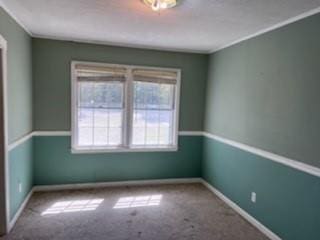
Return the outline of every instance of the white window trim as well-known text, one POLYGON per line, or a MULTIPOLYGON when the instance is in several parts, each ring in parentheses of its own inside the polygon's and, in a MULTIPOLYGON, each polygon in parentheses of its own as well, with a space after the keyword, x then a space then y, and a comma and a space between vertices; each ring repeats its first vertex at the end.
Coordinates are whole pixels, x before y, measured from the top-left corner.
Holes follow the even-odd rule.
POLYGON ((173 68, 168 68, 144 66, 116 64, 102 63, 98 62, 76 61, 71 61, 71 152, 75 154, 105 153, 118 152, 170 152, 178 150, 179 124, 180 99, 181 77, 181 69, 173 68), (132 138, 132 120, 130 119, 133 115, 133 104, 132 97, 133 90, 128 90, 128 88, 133 88, 133 82, 132 71, 127 71, 130 73, 127 77, 125 85, 125 110, 123 119, 124 127, 123 136, 124 146, 118 147, 91 147, 76 148, 77 120, 77 81, 77 77, 75 67, 78 64, 83 64, 95 66, 118 67, 124 67, 129 70, 140 68, 163 71, 175 71, 177 74, 177 79, 175 97, 175 104, 174 121, 173 119, 174 126, 173 135, 174 133, 173 144, 169 146, 155 146, 133 147, 129 144, 132 138))
POLYGON ((3 144, 4 144, 3 148, 4 154, 3 152, 4 162, 4 179, 5 197, 4 201, 5 201, 4 205, 5 209, 5 227, 7 234, 11 229, 12 225, 12 221, 10 221, 10 189, 9 166, 9 143, 8 138, 9 134, 8 121, 8 78, 8 45, 6 40, 0 33, 0 45, 2 56, 2 79, 3 97, 2 95, 3 101, 3 139, 3 144))

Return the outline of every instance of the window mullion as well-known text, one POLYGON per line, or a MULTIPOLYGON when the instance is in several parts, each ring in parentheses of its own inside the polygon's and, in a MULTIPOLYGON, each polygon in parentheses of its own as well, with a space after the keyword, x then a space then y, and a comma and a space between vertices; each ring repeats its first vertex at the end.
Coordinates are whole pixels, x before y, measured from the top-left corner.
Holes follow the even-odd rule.
POLYGON ((72 122, 71 124, 74 135, 72 133, 72 147, 78 146, 79 141, 78 138, 79 132, 78 134, 79 129, 78 116, 79 107, 80 107, 78 94, 80 94, 81 93, 80 86, 75 75, 76 74, 72 74, 72 107, 71 105, 72 111, 72 122))
POLYGON ((92 92, 93 92, 91 101, 93 105, 92 116, 92 142, 91 146, 93 147, 95 144, 95 123, 96 105, 95 99, 96 85, 95 83, 92 83, 92 92))
POLYGON ((134 87, 133 80, 132 69, 130 68, 128 68, 127 72, 127 76, 126 101, 126 113, 125 132, 125 145, 128 149, 129 148, 131 147, 132 139, 132 133, 133 113, 133 103, 134 105, 133 88, 134 87))

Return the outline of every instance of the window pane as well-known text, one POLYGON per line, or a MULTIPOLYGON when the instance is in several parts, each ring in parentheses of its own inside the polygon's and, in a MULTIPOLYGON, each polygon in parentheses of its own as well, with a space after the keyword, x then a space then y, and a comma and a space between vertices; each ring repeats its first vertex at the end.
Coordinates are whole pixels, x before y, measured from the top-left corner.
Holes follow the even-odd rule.
POLYGON ((81 146, 89 146, 93 145, 93 128, 87 127, 79 127, 78 132, 78 144, 81 146))
POLYGON ((134 127, 133 130, 133 144, 138 145, 145 145, 145 139, 146 135, 144 134, 146 134, 145 130, 147 130, 143 127, 134 127))
POLYGON ((145 91, 145 85, 139 82, 135 82, 134 87, 134 91, 135 95, 134 96, 134 100, 135 108, 137 109, 141 108, 141 109, 145 107, 145 100, 146 96, 145 91))
POLYGON ((83 107, 78 109, 78 126, 81 127, 91 127, 93 124, 94 116, 93 118, 94 110, 89 108, 85 108, 83 107))
POLYGON ((122 108, 123 106, 123 100, 122 102, 123 96, 123 88, 122 84, 116 83, 112 83, 108 84, 108 92, 107 97, 108 97, 107 101, 109 106, 109 108, 122 108))
POLYGON ((144 128, 146 124, 146 111, 144 110, 134 110, 133 125, 136 128, 144 128))
POLYGON ((109 82, 103 83, 105 82, 97 82, 99 83, 94 83, 94 106, 98 108, 122 108, 123 88, 123 84, 119 83, 109 82))
POLYGON ((122 110, 118 109, 113 109, 109 110, 109 127, 114 127, 121 128, 122 126, 122 110))
POLYGON ((93 110, 89 109, 88 111, 93 111, 94 113, 94 126, 97 127, 103 127, 107 128, 108 127, 109 115, 109 111, 108 109, 98 108, 94 108, 93 110))
POLYGON ((111 146, 116 146, 121 144, 121 138, 122 140, 121 132, 121 128, 111 127, 113 128, 109 128, 109 136, 108 140, 109 142, 107 143, 111 146))
POLYGON ((163 110, 161 111, 160 112, 160 127, 171 127, 173 123, 173 111, 167 110, 163 110))
POLYGON ((169 145, 173 144, 173 133, 174 103, 174 97, 175 85, 149 82, 135 81, 134 84, 134 105, 133 114, 132 145, 141 146, 148 146, 169 145))
POLYGON ((148 127, 146 130, 146 144, 149 145, 157 145, 158 143, 158 128, 156 127, 148 127))
POLYGON ((94 101, 94 84, 89 82, 83 82, 79 84, 79 103, 80 107, 89 107, 87 108, 93 107, 94 101))
POLYGON ((165 127, 161 127, 159 133, 159 140, 160 144, 168 145, 172 144, 171 139, 170 132, 171 134, 171 129, 169 127, 163 128, 165 127))
POLYGON ((79 82, 78 111, 78 146, 118 146, 122 144, 122 138, 123 116, 124 112, 123 95, 124 84, 121 82, 86 82, 83 81, 79 82))
POLYGON ((94 131, 94 146, 103 146, 108 145, 108 128, 101 128, 103 127, 96 128, 95 126, 94 131))
POLYGON ((174 101, 174 85, 165 84, 161 84, 160 86, 159 93, 159 108, 162 109, 173 109, 174 101))

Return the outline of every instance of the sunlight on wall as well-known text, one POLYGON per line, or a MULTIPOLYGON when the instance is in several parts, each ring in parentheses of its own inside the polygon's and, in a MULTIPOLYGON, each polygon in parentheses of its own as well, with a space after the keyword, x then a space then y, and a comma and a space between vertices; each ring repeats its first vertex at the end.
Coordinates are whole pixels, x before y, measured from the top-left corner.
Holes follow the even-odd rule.
POLYGON ((148 195, 150 196, 146 196, 128 197, 120 198, 113 208, 115 209, 126 208, 146 207, 151 206, 156 206, 160 205, 161 199, 162 199, 162 195, 148 195))
POLYGON ((105 200, 103 199, 92 199, 90 200, 81 200, 69 201, 65 201, 57 202, 43 212, 42 212, 41 216, 46 215, 55 214, 66 213, 84 211, 91 211, 96 210, 96 208, 105 200))

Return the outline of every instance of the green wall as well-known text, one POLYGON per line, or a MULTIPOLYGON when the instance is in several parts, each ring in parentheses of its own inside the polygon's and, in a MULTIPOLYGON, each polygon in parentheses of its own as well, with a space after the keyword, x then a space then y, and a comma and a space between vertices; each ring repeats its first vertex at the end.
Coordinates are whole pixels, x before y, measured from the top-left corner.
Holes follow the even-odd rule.
POLYGON ((202 169, 202 176, 212 185, 247 212, 279 236, 284 240, 320 240, 320 210, 319 206, 320 200, 320 178, 303 172, 284 165, 211 139, 205 137, 204 142, 204 151, 202 169), (251 192, 256 192, 257 196, 257 200, 255 204, 250 201, 251 192))
MULTIPOLYGON (((8 76, 7 83, 8 111, 8 137, 9 143, 11 143, 32 131, 32 74, 32 43, 31 38, 0 6, 0 34, 7 40, 7 72, 8 76)), ((32 151, 33 147, 32 140, 25 142, 9 152, 9 180, 10 218, 14 215, 33 185, 32 166, 32 151), (22 182, 22 192, 19 193, 18 183, 22 182)))
POLYGON ((32 43, 31 38, 0 6, 0 34, 7 40, 8 54, 8 79, 7 83, 8 109, 9 141, 10 143, 18 139, 32 131, 32 49, 31 51, 32 43))
POLYGON ((10 195, 9 193, 10 203, 10 219, 12 219, 14 215, 17 211, 27 195, 28 195, 30 191, 33 186, 33 139, 29 139, 18 146, 9 152, 9 189, 10 195), (19 192, 19 183, 23 184, 22 185, 21 192, 19 192))
POLYGON ((202 142, 203 138, 200 136, 179 136, 179 150, 175 152, 134 153, 119 153, 97 154, 71 154, 70 136, 48 137, 39 136, 34 138, 34 185, 41 185, 60 184, 83 183, 135 180, 178 178, 184 178, 201 177, 202 142))
MULTIPOLYGON (((169 52, 118 47, 42 39, 33 38, 32 43, 33 48, 34 112, 34 130, 39 131, 70 131, 71 115, 70 64, 72 60, 151 66, 178 68, 182 68, 180 111, 180 131, 199 131, 203 129, 204 104, 205 100, 204 96, 207 76, 207 55, 169 52)), ((133 153, 78 154, 71 154, 70 137, 52 137, 35 137, 34 142, 34 181, 36 185, 115 181, 146 179, 180 178, 201 177, 202 137, 179 137, 179 152, 133 153)))
POLYGON ((207 74, 207 55, 199 54, 176 53, 170 52, 147 50, 99 45, 40 39, 33 39, 33 55, 34 97, 33 101, 34 107, 34 130, 70 130, 71 103, 70 76, 70 62, 74 60, 100 62, 139 65, 178 68, 182 68, 181 93, 180 116, 180 130, 189 131, 199 131, 203 129, 203 121, 205 96, 204 96, 207 74))
POLYGON ((320 86, 320 69, 319 65, 320 47, 320 14, 313 16, 260 36, 243 42, 213 54, 210 56, 205 117, 205 131, 284 156, 315 166, 320 167, 319 157, 320 153, 319 143, 320 129, 320 96, 319 92, 320 86))
MULTIPOLYGON (((227 48, 211 55, 209 61, 204 130, 213 134, 271 152, 315 166, 320 167, 320 150, 319 146, 320 126, 320 93, 320 70, 319 66, 320 46, 320 14, 318 14, 227 48)), ((304 239, 313 240, 320 239, 320 207, 320 178, 225 144, 205 137, 203 147, 202 176, 211 184, 230 199, 282 238, 286 240, 299 240, 304 239), (257 200, 256 204, 251 203, 250 198, 251 192, 257 192, 257 200)))

